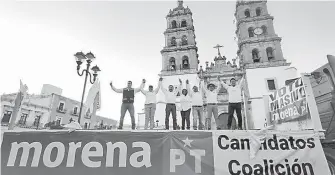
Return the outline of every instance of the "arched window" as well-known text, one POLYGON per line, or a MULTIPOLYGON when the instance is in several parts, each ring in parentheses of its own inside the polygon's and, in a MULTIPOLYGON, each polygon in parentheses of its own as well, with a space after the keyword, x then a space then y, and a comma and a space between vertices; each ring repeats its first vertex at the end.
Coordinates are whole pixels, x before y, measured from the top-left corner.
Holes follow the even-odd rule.
POLYGON ((261 27, 263 31, 263 35, 266 35, 267 33, 267 27, 264 25, 262 26, 261 27))
POLYGON ((274 59, 273 48, 269 47, 266 49, 267 56, 269 61, 273 59, 274 59))
POLYGON ((254 63, 256 63, 260 61, 259 55, 259 51, 257 49, 253 49, 252 52, 252 58, 254 63))
POLYGON ((176 70, 175 59, 176 58, 172 57, 169 59, 169 70, 176 70))
POLYGON ((172 28, 177 28, 177 24, 175 20, 174 20, 171 22, 172 28))
POLYGON ((182 68, 185 69, 189 69, 189 61, 188 56, 183 56, 182 59, 182 68))
POLYGON ((187 45, 188 44, 187 40, 187 36, 185 35, 183 35, 182 38, 182 45, 187 45))
POLYGON ((182 20, 181 25, 181 27, 187 27, 187 24, 186 20, 182 20))
POLYGON ((259 7, 257 8, 256 9, 256 16, 260 16, 261 14, 261 8, 259 7))
POLYGON ((249 9, 246 9, 244 13, 244 14, 246 18, 250 17, 250 13, 249 9))
POLYGON ((177 38, 173 37, 171 39, 171 46, 176 46, 176 39, 177 38))
POLYGON ((253 27, 249 27, 248 30, 249 37, 254 37, 254 34, 253 29, 254 31, 253 27))

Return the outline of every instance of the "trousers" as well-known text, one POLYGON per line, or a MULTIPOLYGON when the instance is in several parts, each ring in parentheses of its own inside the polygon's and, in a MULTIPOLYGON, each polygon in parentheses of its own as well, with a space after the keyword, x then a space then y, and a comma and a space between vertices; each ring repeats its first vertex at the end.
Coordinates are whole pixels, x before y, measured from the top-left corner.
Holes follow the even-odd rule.
POLYGON ((166 108, 165 110, 166 114, 165 119, 165 127, 168 131, 169 127, 169 117, 172 112, 173 126, 173 130, 176 130, 177 128, 176 110, 176 105, 174 104, 166 104, 166 108))
POLYGON ((144 129, 148 129, 148 125, 150 124, 150 129, 152 130, 154 127, 154 117, 156 109, 156 105, 155 103, 151 103, 149 104, 145 104, 145 124, 144 129))
POLYGON ((191 108, 185 111, 181 111, 182 123, 182 130, 185 130, 185 123, 186 121, 186 126, 187 124, 186 129, 189 130, 190 128, 190 116, 191 108))
POLYGON ((193 123, 193 129, 195 130, 197 129, 202 130, 204 128, 203 121, 203 107, 199 107, 201 106, 197 107, 192 107, 193 123), (197 125, 197 124, 199 120, 199 125, 197 125))
POLYGON ((128 111, 130 115, 131 119, 132 128, 134 131, 135 127, 135 126, 134 107, 133 103, 122 103, 121 108, 121 113, 119 125, 119 129, 122 129, 123 127, 123 123, 126 112, 128 111))
POLYGON ((219 130, 222 128, 219 126, 218 111, 218 106, 216 105, 207 105, 207 129, 210 130, 211 130, 211 123, 212 115, 214 116, 215 122, 217 126, 218 131, 219 130))
POLYGON ((238 128, 241 129, 242 129, 242 122, 241 107, 241 103, 229 103, 228 108, 228 121, 227 126, 229 130, 231 128, 232 120, 234 116, 232 115, 234 115, 234 111, 236 111, 237 116, 238 120, 238 128))

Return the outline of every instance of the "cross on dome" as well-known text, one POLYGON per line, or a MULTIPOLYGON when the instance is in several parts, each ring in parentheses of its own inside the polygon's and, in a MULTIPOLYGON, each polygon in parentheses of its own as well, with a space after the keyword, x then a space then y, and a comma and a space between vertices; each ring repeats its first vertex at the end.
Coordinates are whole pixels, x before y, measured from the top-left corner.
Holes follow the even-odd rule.
POLYGON ((221 57, 220 48, 224 46, 218 44, 215 46, 213 47, 216 48, 218 51, 218 56, 221 57))

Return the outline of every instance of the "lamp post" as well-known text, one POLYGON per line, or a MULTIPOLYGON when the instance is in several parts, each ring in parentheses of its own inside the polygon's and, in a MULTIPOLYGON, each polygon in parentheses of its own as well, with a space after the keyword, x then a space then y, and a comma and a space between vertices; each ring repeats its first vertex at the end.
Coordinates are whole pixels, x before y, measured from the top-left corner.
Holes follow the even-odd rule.
POLYGON ((97 74, 100 70, 99 67, 96 65, 91 68, 91 69, 94 73, 93 74, 93 79, 92 81, 92 76, 90 72, 89 71, 92 61, 95 59, 95 56, 90 52, 86 54, 85 54, 82 52, 78 52, 73 56, 75 56, 77 65, 77 73, 79 76, 83 76, 85 72, 85 79, 82 96, 80 108, 78 120, 79 125, 80 123, 81 116, 82 110, 84 97, 86 88, 87 80, 88 76, 90 77, 89 80, 89 81, 92 85, 95 82, 96 78, 99 75, 97 74), (87 66, 85 70, 84 68, 80 74, 80 67, 83 62, 82 60, 86 60, 87 64, 87 66))

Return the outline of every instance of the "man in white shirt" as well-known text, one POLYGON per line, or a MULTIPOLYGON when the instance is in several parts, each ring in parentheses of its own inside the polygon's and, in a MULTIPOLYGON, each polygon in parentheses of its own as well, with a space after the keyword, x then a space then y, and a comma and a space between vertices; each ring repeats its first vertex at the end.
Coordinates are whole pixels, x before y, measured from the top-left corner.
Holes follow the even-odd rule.
POLYGON ((204 87, 204 83, 202 83, 202 88, 204 95, 205 93, 207 104, 207 117, 206 121, 208 125, 206 129, 211 130, 211 119, 213 114, 215 121, 215 122, 217 126, 217 130, 221 130, 221 128, 219 124, 218 115, 218 104, 217 106, 218 101, 217 98, 219 90, 219 82, 218 82, 215 84, 211 83, 207 85, 208 90, 204 87))
POLYGON ((200 129, 198 130, 203 130, 204 126, 202 121, 203 119, 203 97, 201 91, 200 93, 197 86, 193 86, 193 91, 190 90, 190 87, 188 79, 186 82, 186 86, 187 90, 188 91, 191 98, 192 111, 193 119, 193 129, 195 130, 200 129), (199 125, 197 125, 198 121, 199 119, 199 125))
MULTIPOLYGON (((173 85, 169 85, 169 90, 165 89, 161 83, 161 88, 165 96, 166 102, 166 108, 165 110, 166 114, 165 121, 165 126, 166 130, 169 130, 169 119, 170 113, 172 113, 173 123, 173 130, 176 130, 177 128, 176 108, 176 97, 178 93, 180 90, 182 81, 179 79, 180 84, 178 88, 174 89, 174 87, 173 85)), ((162 83, 162 81, 159 82, 162 83)))
POLYGON ((111 89, 118 93, 122 93, 123 95, 121 110, 121 113, 119 125, 118 129, 122 129, 123 128, 123 124, 125 113, 128 111, 131 117, 132 128, 134 131, 135 127, 135 121, 134 112, 135 114, 134 108, 134 104, 133 106, 135 94, 141 91, 141 89, 143 89, 145 83, 145 79, 143 79, 142 82, 141 86, 138 88, 132 88, 132 81, 128 81, 127 87, 122 89, 118 89, 113 86, 112 82, 110 82, 111 89))
POLYGON ((150 122, 150 129, 152 130, 154 127, 154 117, 156 109, 156 95, 158 92, 160 88, 161 83, 159 83, 163 80, 160 77, 159 82, 157 87, 154 91, 152 85, 149 85, 149 91, 143 90, 145 89, 141 89, 141 91, 145 96, 146 97, 145 104, 145 124, 144 128, 145 130, 148 128, 149 120, 150 122))
MULTIPOLYGON (((189 130, 190 130, 190 121, 191 103, 191 97, 190 97, 187 89, 183 89, 180 93, 180 100, 181 108, 182 126, 181 130, 185 130, 185 121, 186 123, 186 129, 189 130)), ((186 80, 187 84, 188 84, 188 79, 187 82, 186 80)))
POLYGON ((242 87, 244 79, 243 77, 240 82, 237 85, 235 77, 230 80, 230 86, 225 83, 226 82, 220 81, 220 80, 219 76, 218 79, 226 90, 228 91, 228 99, 229 103, 228 108, 228 123, 227 125, 228 129, 231 129, 231 126, 232 120, 234 116, 234 112, 235 110, 237 115, 238 121, 238 129, 241 130, 242 130, 242 123, 241 106, 242 98, 241 100, 243 85, 242 87))

